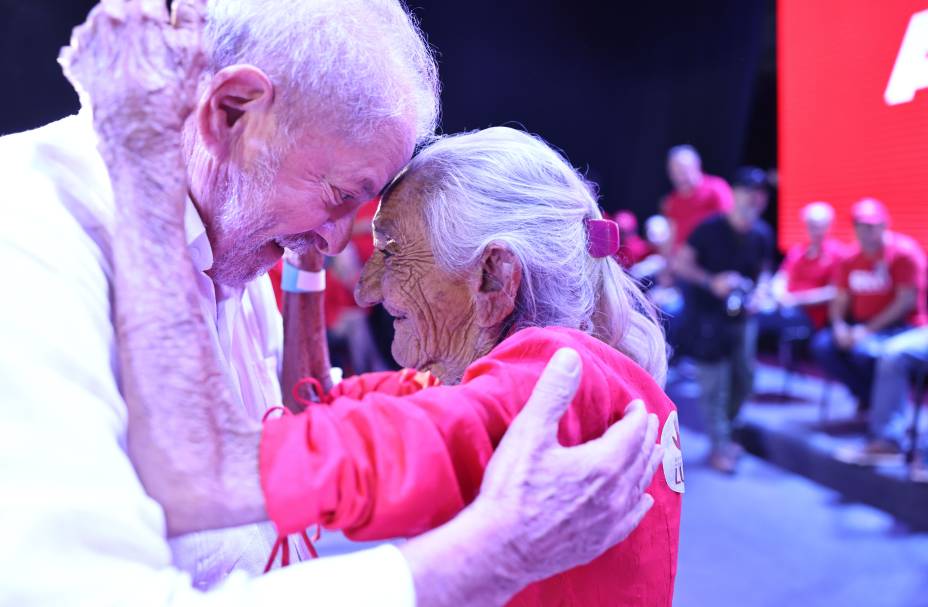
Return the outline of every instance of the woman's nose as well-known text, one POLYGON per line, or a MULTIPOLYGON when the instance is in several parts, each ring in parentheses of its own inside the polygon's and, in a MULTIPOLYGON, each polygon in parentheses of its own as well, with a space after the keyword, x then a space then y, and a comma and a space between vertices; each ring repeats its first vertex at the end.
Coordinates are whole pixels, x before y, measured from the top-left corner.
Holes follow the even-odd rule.
POLYGON ((370 307, 378 304, 383 300, 381 284, 384 266, 384 260, 383 255, 380 251, 375 250, 362 269, 361 275, 355 289, 354 296, 358 305, 364 307, 370 307))

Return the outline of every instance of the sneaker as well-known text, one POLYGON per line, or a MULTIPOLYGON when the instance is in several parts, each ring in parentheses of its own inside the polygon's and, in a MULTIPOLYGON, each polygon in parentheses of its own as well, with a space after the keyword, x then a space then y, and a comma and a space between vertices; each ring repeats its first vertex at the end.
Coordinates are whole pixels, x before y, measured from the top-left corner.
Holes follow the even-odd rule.
POLYGON ((834 451, 835 458, 845 463, 864 466, 877 466, 898 465, 904 463, 904 454, 896 444, 888 440, 876 439, 861 447, 844 447, 834 451))

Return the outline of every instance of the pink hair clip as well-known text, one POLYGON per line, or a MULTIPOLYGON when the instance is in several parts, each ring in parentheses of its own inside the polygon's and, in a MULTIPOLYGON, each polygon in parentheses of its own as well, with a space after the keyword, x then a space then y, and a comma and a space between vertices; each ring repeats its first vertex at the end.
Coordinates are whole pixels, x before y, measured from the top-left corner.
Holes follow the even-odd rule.
POLYGON ((616 222, 606 219, 594 219, 586 218, 584 221, 586 228, 588 240, 588 251, 591 256, 595 258, 604 258, 615 254, 619 250, 620 240, 618 226, 616 222))

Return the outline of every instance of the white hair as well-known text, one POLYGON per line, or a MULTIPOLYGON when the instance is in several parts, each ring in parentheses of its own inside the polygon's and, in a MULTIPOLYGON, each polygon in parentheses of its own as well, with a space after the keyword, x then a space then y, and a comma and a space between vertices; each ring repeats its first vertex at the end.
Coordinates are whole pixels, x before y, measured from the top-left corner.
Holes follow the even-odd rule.
POLYGON ((540 138, 511 128, 498 127, 440 138, 421 151, 409 164, 409 173, 422 173, 427 201, 424 213, 436 262, 446 271, 457 274, 472 268, 488 245, 495 243, 506 245, 519 259, 522 266, 522 281, 510 323, 514 330, 532 326, 560 326, 578 329, 597 337, 632 358, 662 384, 667 371, 666 343, 654 310, 635 283, 612 257, 594 258, 588 253, 584 218, 602 218, 593 187, 558 153, 540 138))
POLYGON ((399 121, 415 123, 417 142, 426 141, 435 131, 439 111, 439 85, 436 63, 415 19, 399 0, 210 0, 204 39, 210 69, 214 73, 230 65, 251 64, 268 74, 275 88, 275 97, 286 110, 279 115, 285 135, 292 136, 299 127, 311 122, 324 121, 324 126, 363 141, 385 125, 399 121))
POLYGON ((686 158, 690 159, 698 165, 701 165, 701 157, 700 155, 694 146, 687 144, 682 144, 671 147, 668 151, 666 160, 671 161, 686 158))
POLYGON ((832 223, 834 216, 834 209, 828 202, 816 201, 808 204, 803 207, 801 214, 804 221, 808 222, 810 221, 818 223, 832 223))

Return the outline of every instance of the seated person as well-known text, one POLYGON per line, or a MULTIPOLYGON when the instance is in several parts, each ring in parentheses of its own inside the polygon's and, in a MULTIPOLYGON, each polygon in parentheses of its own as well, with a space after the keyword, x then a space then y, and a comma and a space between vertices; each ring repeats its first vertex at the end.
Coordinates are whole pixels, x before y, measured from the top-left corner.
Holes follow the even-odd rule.
MULTIPOLYGON (((508 128, 496 128, 441 139, 421 151, 387 188, 374 221, 375 252, 364 268, 357 296, 363 304, 381 303, 395 318, 394 357, 411 370, 365 375, 346 380, 301 413, 267 421, 259 439, 236 427, 227 430, 215 455, 224 459, 210 469, 260 471, 260 488, 267 513, 283 534, 297 532, 312 524, 343 530, 352 539, 376 539, 419 534, 448 520, 476 497, 488 460, 550 356, 564 346, 579 352, 583 368, 579 391, 559 425, 559 442, 567 447, 601 436, 636 401, 656 415, 664 457, 663 471, 648 486, 655 505, 625 542, 586 565, 529 586, 511 601, 516 605, 671 605, 676 567, 683 474, 676 409, 660 387, 666 372, 665 343, 651 307, 613 257, 618 245, 616 225, 602 219, 590 186, 560 155, 536 137, 508 128)), ((250 479, 236 478, 237 490, 257 484, 250 479)), ((226 503, 227 496, 218 491, 204 497, 226 503)), ((152 416, 139 423, 162 423, 152 416)))
POLYGON ((778 337, 786 332, 800 333, 804 337, 811 336, 814 330, 822 329, 827 322, 827 309, 836 292, 833 282, 839 264, 846 254, 846 247, 828 235, 834 216, 834 209, 827 202, 813 202, 803 207, 801 214, 808 233, 808 241, 791 247, 771 283, 770 293, 759 302, 761 311, 758 315, 760 333, 775 333, 778 337))
POLYGON ((862 448, 842 450, 837 456, 844 461, 864 465, 875 465, 900 462, 904 449, 910 447, 908 410, 912 404, 909 396, 910 374, 915 371, 928 372, 928 326, 920 326, 894 336, 885 341, 882 353, 876 364, 871 400, 871 408, 869 416, 869 440, 862 448))
POLYGON ((836 295, 829 308, 830 327, 822 330, 813 338, 812 349, 816 358, 830 376, 845 384, 858 401, 858 413, 869 410, 873 387, 874 363, 880 357, 887 339, 910 328, 923 325, 928 319, 926 312, 926 259, 922 248, 910 237, 888 230, 889 215, 884 205, 875 199, 863 199, 853 206, 852 213, 858 244, 839 266, 836 295))

